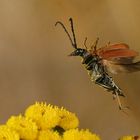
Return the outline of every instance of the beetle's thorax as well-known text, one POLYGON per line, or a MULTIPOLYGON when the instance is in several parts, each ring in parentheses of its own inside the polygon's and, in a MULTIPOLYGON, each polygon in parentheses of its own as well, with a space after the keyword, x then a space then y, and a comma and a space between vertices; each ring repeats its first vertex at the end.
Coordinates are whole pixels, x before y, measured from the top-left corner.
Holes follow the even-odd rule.
POLYGON ((83 59, 89 56, 90 55, 92 55, 87 51, 85 51, 82 56, 83 59))

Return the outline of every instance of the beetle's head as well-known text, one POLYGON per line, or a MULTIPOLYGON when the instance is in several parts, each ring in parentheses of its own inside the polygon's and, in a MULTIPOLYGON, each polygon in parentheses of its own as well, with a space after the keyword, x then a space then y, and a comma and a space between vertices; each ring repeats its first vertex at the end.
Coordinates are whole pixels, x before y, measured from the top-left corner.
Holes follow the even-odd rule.
POLYGON ((86 46, 86 42, 87 38, 85 38, 85 40, 84 44, 86 49, 80 48, 77 47, 77 44, 75 34, 73 25, 73 21, 72 18, 69 19, 71 27, 72 36, 70 35, 68 31, 64 25, 61 21, 57 21, 55 25, 56 26, 58 24, 60 24, 66 33, 70 41, 72 46, 74 49, 74 51, 68 56, 82 56, 80 57, 84 56, 84 52, 85 54, 88 50, 86 46))
POLYGON ((69 56, 83 56, 84 54, 87 50, 86 49, 78 48, 74 50, 69 56))

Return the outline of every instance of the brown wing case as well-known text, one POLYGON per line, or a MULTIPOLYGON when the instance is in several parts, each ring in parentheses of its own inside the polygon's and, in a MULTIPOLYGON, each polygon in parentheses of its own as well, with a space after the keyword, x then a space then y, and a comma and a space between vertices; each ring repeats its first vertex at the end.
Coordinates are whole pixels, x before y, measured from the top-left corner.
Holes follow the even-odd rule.
POLYGON ((134 51, 135 50, 130 50, 128 45, 123 43, 119 43, 121 44, 108 45, 110 46, 103 47, 97 50, 97 54, 102 58, 102 62, 106 69, 112 73, 117 74, 115 73, 126 72, 133 72, 140 71, 140 61, 136 62, 133 61, 136 56, 138 56, 138 52, 134 51))

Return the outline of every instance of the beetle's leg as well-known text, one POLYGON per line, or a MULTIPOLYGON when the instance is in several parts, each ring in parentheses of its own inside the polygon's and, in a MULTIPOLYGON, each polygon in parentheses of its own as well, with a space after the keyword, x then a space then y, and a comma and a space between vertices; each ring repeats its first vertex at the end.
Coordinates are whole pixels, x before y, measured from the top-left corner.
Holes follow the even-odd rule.
POLYGON ((119 106, 119 109, 122 110, 122 106, 119 96, 117 91, 115 95, 116 95, 117 102, 119 106))
POLYGON ((116 96, 117 102, 119 106, 119 109, 123 111, 124 113, 128 113, 123 110, 125 109, 129 109, 129 107, 127 106, 122 106, 122 104, 119 97, 119 93, 116 91, 114 91, 116 96))
POLYGON ((113 100, 117 99, 116 98, 116 95, 114 93, 113 95, 113 100))
POLYGON ((98 45, 99 38, 97 38, 93 45, 91 46, 91 50, 92 52, 94 48, 95 53, 97 49, 97 43, 98 45))

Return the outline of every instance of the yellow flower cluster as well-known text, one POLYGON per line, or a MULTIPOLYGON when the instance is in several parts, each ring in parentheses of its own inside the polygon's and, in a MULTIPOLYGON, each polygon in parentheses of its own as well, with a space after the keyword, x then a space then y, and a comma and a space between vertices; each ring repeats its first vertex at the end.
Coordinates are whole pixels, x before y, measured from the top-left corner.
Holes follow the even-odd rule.
POLYGON ((140 140, 140 137, 138 136, 123 136, 123 137, 118 140, 140 140))
POLYGON ((35 122, 34 122, 30 119, 27 118, 20 115, 18 116, 12 116, 7 122, 7 126, 13 130, 15 130, 19 135, 20 133, 20 138, 22 139, 33 140, 37 137, 38 129, 38 128, 35 122))
POLYGON ((70 129, 77 128, 79 124, 79 121, 75 114, 66 110, 67 109, 59 108, 56 106, 48 105, 41 103, 36 103, 35 105, 31 105, 25 112, 25 117, 28 118, 32 119, 37 124, 40 130, 41 129, 45 130, 47 129, 56 128, 54 127, 59 126, 65 130, 70 129))
POLYGON ((14 116, 13 116, 7 121, 5 125, 0 125, 0 140, 100 140, 100 139, 97 135, 92 133, 87 130, 80 130, 78 129, 79 123, 79 121, 75 114, 66 110, 67 109, 56 107, 58 106, 47 105, 44 103, 35 103, 27 108, 24 115, 14 116))
POLYGON ((97 135, 90 132, 88 131, 90 130, 83 130, 79 131, 78 129, 71 129, 67 131, 65 131, 63 136, 64 140, 100 140, 100 139, 97 135))
POLYGON ((0 125, 0 140, 19 140, 19 136, 17 132, 9 128, 8 126, 4 125, 0 125))

